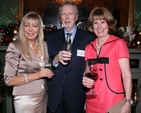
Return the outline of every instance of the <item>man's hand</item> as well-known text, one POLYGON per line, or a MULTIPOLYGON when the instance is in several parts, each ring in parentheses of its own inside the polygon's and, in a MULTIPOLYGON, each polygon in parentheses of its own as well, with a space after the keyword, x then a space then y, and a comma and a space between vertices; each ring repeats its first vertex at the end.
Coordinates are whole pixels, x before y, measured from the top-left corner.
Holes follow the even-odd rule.
POLYGON ((61 51, 55 56, 54 61, 55 63, 59 63, 59 62, 63 64, 63 65, 67 65, 68 63, 64 61, 67 61, 71 60, 71 54, 72 56, 71 52, 65 51, 63 50, 61 51))

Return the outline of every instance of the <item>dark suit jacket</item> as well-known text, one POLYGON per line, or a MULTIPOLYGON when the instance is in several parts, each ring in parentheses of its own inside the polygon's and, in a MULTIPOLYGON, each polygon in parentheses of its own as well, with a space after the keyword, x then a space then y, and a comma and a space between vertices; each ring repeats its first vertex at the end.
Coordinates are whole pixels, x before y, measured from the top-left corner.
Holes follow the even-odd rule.
MULTIPOLYGON (((72 44, 72 50, 71 48, 72 55, 71 59, 70 64, 69 64, 65 66, 60 63, 59 64, 57 68, 53 67, 54 77, 48 81, 48 106, 50 110, 54 112, 57 108, 61 99, 61 97, 64 89, 65 91, 65 97, 62 97, 66 99, 69 106, 73 105, 72 108, 72 109, 76 107, 79 109, 81 108, 83 110, 84 105, 85 101, 85 92, 84 88, 82 84, 82 78, 85 67, 84 57, 77 56, 77 50, 85 50, 85 46, 90 42, 94 40, 95 36, 87 31, 82 30, 77 28, 77 31, 74 40, 72 44)), ((65 43, 64 29, 60 29, 46 35, 48 36, 46 37, 47 41, 49 56, 53 59, 59 52, 59 51, 63 49, 63 46, 65 43)))

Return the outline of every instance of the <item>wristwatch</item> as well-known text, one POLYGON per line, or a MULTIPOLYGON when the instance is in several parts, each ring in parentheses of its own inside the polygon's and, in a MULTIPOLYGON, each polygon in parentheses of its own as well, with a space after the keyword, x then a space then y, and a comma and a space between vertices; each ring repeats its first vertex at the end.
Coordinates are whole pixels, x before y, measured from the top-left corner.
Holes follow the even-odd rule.
POLYGON ((126 103, 127 102, 132 105, 134 104, 132 103, 134 103, 132 99, 126 99, 126 103))

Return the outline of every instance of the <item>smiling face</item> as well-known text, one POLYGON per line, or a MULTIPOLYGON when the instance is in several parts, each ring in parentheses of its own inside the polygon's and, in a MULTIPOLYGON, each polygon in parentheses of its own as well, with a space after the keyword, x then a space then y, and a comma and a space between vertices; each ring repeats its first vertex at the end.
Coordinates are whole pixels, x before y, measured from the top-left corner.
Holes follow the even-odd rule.
POLYGON ((39 33, 39 25, 38 25, 36 20, 32 19, 30 19, 25 22, 23 27, 24 35, 27 39, 29 41, 34 41, 37 37, 39 33))
POLYGON ((76 24, 77 18, 78 20, 78 15, 74 7, 75 6, 69 5, 64 5, 61 10, 60 20, 64 27, 68 32, 71 31, 76 24))
POLYGON ((32 19, 30 19, 24 23, 23 27, 24 35, 27 39, 29 41, 34 41, 37 37, 39 33, 39 25, 38 25, 36 20, 32 19))
POLYGON ((94 19, 93 24, 93 30, 97 37, 99 38, 103 38, 109 36, 108 31, 109 31, 109 27, 107 23, 104 19, 94 19))
POLYGON ((103 37, 109 34, 109 35, 115 32, 116 30, 116 22, 112 14, 107 8, 103 7, 95 7, 90 13, 90 15, 89 15, 87 24, 89 29, 91 32, 95 32, 95 34, 99 37, 103 36, 101 37, 103 37))

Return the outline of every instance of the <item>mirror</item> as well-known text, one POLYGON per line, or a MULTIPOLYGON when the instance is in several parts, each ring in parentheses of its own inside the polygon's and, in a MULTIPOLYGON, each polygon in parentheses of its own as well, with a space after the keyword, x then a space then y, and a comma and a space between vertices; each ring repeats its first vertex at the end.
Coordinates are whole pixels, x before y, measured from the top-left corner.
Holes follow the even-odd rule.
MULTIPOLYGON (((128 21, 127 19, 128 23, 128 27, 129 26, 132 28, 136 27, 134 25, 134 0, 129 0, 129 6, 128 17, 128 21)), ((18 12, 16 16, 19 21, 22 19, 24 12, 23 13, 24 5, 24 0, 18 0, 18 12)), ((122 26, 122 25, 121 24, 121 26, 122 26)))

